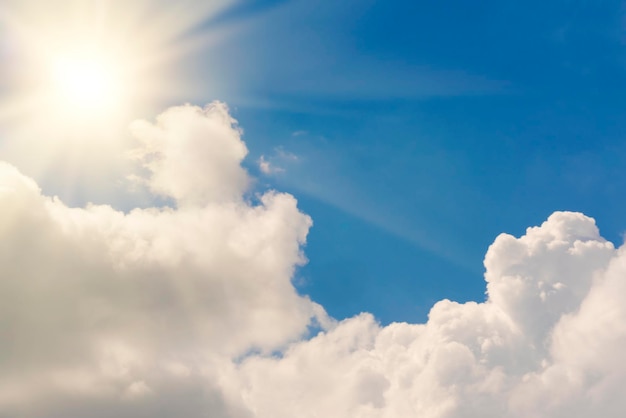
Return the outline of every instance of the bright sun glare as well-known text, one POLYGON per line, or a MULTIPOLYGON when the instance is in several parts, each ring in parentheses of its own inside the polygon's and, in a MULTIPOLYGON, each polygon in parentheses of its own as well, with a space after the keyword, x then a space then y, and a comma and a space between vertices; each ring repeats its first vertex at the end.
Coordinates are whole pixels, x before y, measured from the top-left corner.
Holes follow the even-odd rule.
POLYGON ((80 0, 0 0, 0 132, 11 132, 10 136, 0 138, 0 151, 5 159, 10 159, 34 177, 60 173, 64 187, 71 188, 73 178, 88 173, 121 171, 129 162, 127 157, 136 144, 129 136, 128 127, 132 120, 145 117, 170 104, 194 100, 209 82, 210 74, 202 74, 202 78, 184 76, 195 52, 202 50, 202 58, 207 56, 209 46, 215 45, 227 28, 220 25, 219 30, 201 26, 235 0, 134 0, 130 1, 80 0))
POLYGON ((148 0, 137 0, 133 2, 57 0, 53 1, 27 0, 8 0, 0 12, 0 54, 6 50, 10 55, 0 72, 3 78, 1 87, 9 86, 0 100, 0 125, 13 123, 31 137, 44 136, 33 132, 41 128, 47 138, 112 136, 124 131, 131 120, 145 114, 149 109, 175 97, 186 97, 197 93, 199 80, 178 77, 179 61, 212 40, 213 33, 199 31, 192 36, 188 32, 219 10, 224 2, 180 0, 175 2, 148 0))
POLYGON ((63 101, 65 105, 79 111, 104 111, 114 106, 119 102, 123 87, 123 83, 115 67, 109 62, 101 57, 85 54, 77 54, 59 57, 53 64, 52 73, 53 88, 58 98, 63 101))

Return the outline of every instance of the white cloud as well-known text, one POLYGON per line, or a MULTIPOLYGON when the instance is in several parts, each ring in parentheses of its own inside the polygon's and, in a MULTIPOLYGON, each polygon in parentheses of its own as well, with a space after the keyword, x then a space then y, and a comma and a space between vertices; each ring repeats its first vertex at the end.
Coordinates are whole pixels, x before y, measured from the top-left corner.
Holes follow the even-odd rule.
POLYGON ((626 381, 626 367, 622 366, 621 354, 626 347, 626 309, 623 304, 626 293, 626 256, 600 237, 592 219, 573 213, 555 213, 541 227, 531 228, 519 239, 503 234, 491 245, 485 260, 488 295, 487 302, 460 304, 446 300, 438 302, 431 310, 427 324, 396 323, 382 328, 367 314, 345 320, 332 330, 309 341, 293 345, 281 359, 257 357, 247 359, 239 370, 246 398, 258 417, 323 416, 352 417, 465 417, 622 416, 626 408, 621 389, 626 381))
POLYGON ((520 239, 504 234, 495 239, 485 258, 488 297, 484 303, 437 302, 425 324, 397 323, 382 327, 367 313, 337 323, 326 317, 321 306, 298 294, 291 283, 295 267, 306 261, 301 251, 312 220, 298 210, 292 195, 267 192, 256 206, 243 197, 250 178, 240 164, 247 152, 238 128, 223 104, 214 103, 203 109, 187 106, 168 109, 154 123, 138 122, 132 128, 143 147, 137 152, 145 166, 142 179, 153 192, 175 199, 176 208, 149 208, 123 213, 104 205, 70 209, 57 199, 43 196, 35 183, 6 163, 0 167, 0 417, 207 417, 257 418, 308 417, 365 418, 428 417, 622 417, 626 407, 622 392, 626 379, 622 356, 626 346, 626 252, 601 238, 593 220, 578 213, 556 212, 540 227, 530 228, 520 239), (324 331, 307 341, 307 326, 320 322, 324 331))
MULTIPOLYGON (((294 268, 305 260, 300 250, 312 221, 298 210, 293 196, 272 192, 265 193, 257 207, 241 199, 248 176, 239 164, 246 150, 224 106, 216 103, 203 110, 189 106, 171 108, 158 118, 156 127, 141 121, 133 130, 143 142, 144 155, 153 155, 146 180, 152 189, 176 199, 179 209, 159 208, 137 209, 125 214, 106 206, 90 206, 83 209, 69 208, 57 199, 42 196, 35 183, 7 164, 0 164, 0 296, 0 416, 56 416, 81 407, 99 409, 93 416, 109 415, 107 407, 129 417, 141 404, 152 405, 182 379, 180 396, 201 399, 214 393, 220 367, 249 350, 272 351, 306 333, 311 320, 325 321, 322 307, 298 295, 291 283, 294 268)), ((201 408, 187 416, 204 416, 206 409, 201 408)), ((69 415, 92 416, 84 412, 69 415)))

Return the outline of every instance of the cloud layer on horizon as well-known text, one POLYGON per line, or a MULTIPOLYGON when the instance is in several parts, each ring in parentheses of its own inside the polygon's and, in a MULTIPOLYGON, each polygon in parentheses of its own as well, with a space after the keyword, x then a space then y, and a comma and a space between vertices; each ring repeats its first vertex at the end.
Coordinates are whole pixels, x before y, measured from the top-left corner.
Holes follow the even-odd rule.
POLYGON ((240 165, 247 153, 240 130, 224 104, 216 102, 202 108, 186 105, 165 110, 154 122, 138 121, 130 128, 141 145, 134 155, 141 166, 135 179, 157 195, 172 200, 173 207, 135 209, 125 214, 107 206, 68 207, 57 199, 44 196, 36 184, 8 163, 0 166, 0 417, 197 417, 238 418, 347 417, 388 418, 420 416, 430 418, 483 417, 622 417, 626 403, 621 393, 626 381, 626 368, 620 360, 626 346, 626 253, 601 237, 593 219, 578 213, 557 212, 519 238, 502 233, 492 244, 485 257, 487 301, 461 304, 446 300, 435 303, 425 324, 394 323, 383 327, 368 313, 338 321, 327 317, 322 307, 296 291, 291 281, 297 267, 306 261, 302 249, 313 221, 298 209, 295 197, 270 190, 253 203, 245 197, 251 178, 240 165), (313 328, 322 329, 317 336, 309 337, 313 328))

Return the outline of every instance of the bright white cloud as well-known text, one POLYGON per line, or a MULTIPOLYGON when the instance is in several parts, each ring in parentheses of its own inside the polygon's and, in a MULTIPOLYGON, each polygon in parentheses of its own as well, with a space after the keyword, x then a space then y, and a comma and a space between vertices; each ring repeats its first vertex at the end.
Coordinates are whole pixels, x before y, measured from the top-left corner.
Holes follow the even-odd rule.
POLYGON ((621 360, 626 344, 626 254, 601 237, 592 219, 576 213, 559 212, 518 239, 504 233, 496 239, 485 257, 487 301, 460 304, 446 300, 435 303, 425 324, 396 323, 383 327, 368 313, 336 323, 326 317, 323 308, 296 292, 291 282, 296 267, 306 261, 301 251, 312 220, 298 210, 293 196, 269 191, 254 205, 244 198, 250 178, 240 164, 247 151, 239 129, 223 103, 213 103, 203 109, 191 106, 170 108, 153 123, 137 122, 131 128, 139 143, 140 178, 152 192, 173 199, 176 208, 149 208, 123 213, 104 205, 70 209, 57 199, 43 196, 36 184, 8 164, 0 166, 0 417, 152 417, 283 418, 302 417, 370 418, 425 417, 622 417, 626 403, 621 393, 626 381, 626 369, 621 360), (310 325, 321 324, 322 332, 310 339, 304 338, 310 325))
POLYGON ((251 357, 241 365, 239 377, 248 404, 258 417, 324 416, 343 417, 464 417, 623 416, 626 404, 620 393, 626 378, 626 367, 621 365, 621 354, 626 347, 626 309, 623 304, 626 293, 626 259, 623 253, 600 237, 592 219, 576 213, 555 213, 541 227, 531 228, 519 239, 504 234, 498 237, 487 253, 485 264, 488 284, 487 302, 460 304, 445 300, 434 305, 426 324, 397 323, 381 328, 368 313, 348 319, 329 332, 290 347, 281 358, 251 357))
POLYGON ((182 398, 171 400, 176 405, 194 397, 185 416, 206 416, 206 396, 218 397, 219 370, 231 360, 251 350, 272 351, 305 334, 311 321, 325 322, 323 309, 297 293, 291 283, 294 268, 305 260, 300 250, 312 221, 298 210, 293 196, 268 191, 259 204, 254 206, 242 198, 248 176, 239 164, 246 151, 224 105, 216 103, 202 109, 190 106, 171 108, 158 118, 157 126, 141 121, 132 127, 143 145, 142 154, 150 159, 146 181, 153 190, 176 199, 178 209, 162 208, 137 209, 125 214, 106 206, 90 206, 83 209, 68 208, 59 200, 42 196, 35 183, 7 164, 0 165, 0 342, 0 416, 56 416, 80 409, 76 416, 110 416, 116 410, 124 416, 135 416, 136 402, 148 404, 136 411, 149 411, 177 390, 182 398))

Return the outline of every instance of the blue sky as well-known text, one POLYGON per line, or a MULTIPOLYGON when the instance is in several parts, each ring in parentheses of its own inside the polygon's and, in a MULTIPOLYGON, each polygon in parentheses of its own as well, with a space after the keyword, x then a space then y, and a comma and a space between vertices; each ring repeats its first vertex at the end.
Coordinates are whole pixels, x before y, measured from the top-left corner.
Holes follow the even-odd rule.
POLYGON ((241 23, 244 27, 190 67, 228 80, 207 92, 227 101, 242 125, 251 154, 248 163, 252 171, 261 154, 286 170, 266 178, 260 174, 259 186, 291 191, 314 220, 307 251, 310 262, 300 273, 300 289, 324 305, 330 313, 342 318, 365 310, 375 313, 383 322, 424 319, 431 304, 438 299, 483 300, 482 258, 489 244, 502 231, 520 236, 528 225, 538 224, 555 210, 579 210, 595 218, 607 238, 619 243, 626 224, 621 209, 625 179, 621 165, 626 127, 624 92, 624 10, 620 2, 434 2, 431 1, 270 2, 239 7, 212 24, 241 23), (284 160, 280 153, 295 153, 297 161, 284 160))

